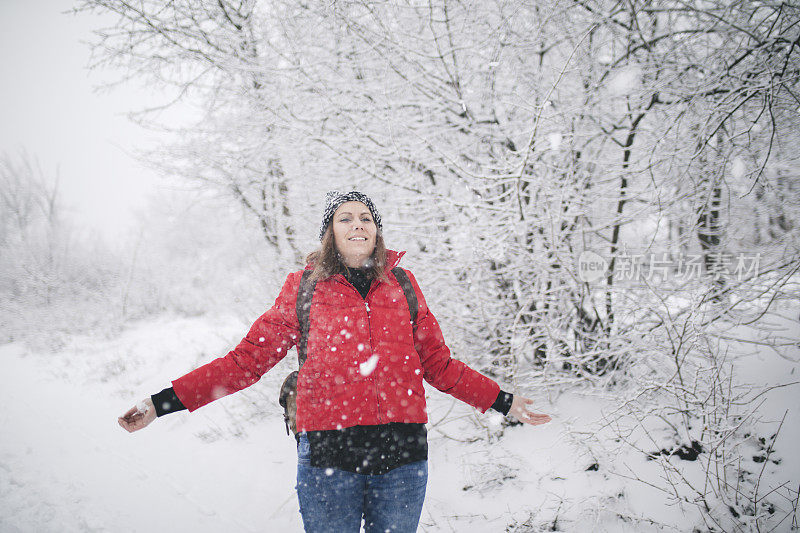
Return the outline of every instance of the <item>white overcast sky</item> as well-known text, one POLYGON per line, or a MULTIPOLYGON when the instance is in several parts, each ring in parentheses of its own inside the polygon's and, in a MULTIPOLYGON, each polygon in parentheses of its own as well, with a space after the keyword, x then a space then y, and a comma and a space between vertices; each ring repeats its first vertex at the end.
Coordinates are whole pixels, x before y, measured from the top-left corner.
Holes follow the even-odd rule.
POLYGON ((97 93, 92 89, 103 80, 111 78, 110 73, 89 72, 86 68, 89 58, 89 47, 79 40, 89 41, 98 22, 96 17, 61 14, 71 8, 71 2, 51 0, 0 0, 0 58, 0 152, 15 156, 23 149, 38 158, 45 173, 59 174, 64 198, 80 226, 99 230, 108 237, 122 236, 131 225, 133 210, 143 204, 148 194, 156 194, 163 181, 155 172, 140 165, 131 154, 133 149, 151 146, 158 137, 129 121, 126 112, 155 102, 158 95, 146 95, 134 86, 118 88, 111 93, 97 93))

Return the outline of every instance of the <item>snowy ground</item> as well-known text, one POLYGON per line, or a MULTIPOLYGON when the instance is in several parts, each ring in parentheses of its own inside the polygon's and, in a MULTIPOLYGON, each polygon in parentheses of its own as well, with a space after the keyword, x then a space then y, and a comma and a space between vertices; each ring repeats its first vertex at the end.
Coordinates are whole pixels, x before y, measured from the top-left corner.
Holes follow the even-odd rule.
MULTIPOLYGON (((107 531, 111 532, 302 531, 294 488, 295 462, 294 440, 286 436, 276 397, 279 384, 297 361, 289 357, 250 389, 222 399, 190 414, 186 411, 158 419, 145 430, 128 435, 115 419, 140 399, 169 385, 170 380, 225 352, 239 340, 250 325, 231 317, 163 318, 131 325, 121 336, 109 340, 98 336, 75 337, 55 353, 29 349, 18 343, 0 346, 0 532, 107 531)), ((571 392, 550 399, 536 398, 539 410, 553 414, 554 422, 542 427, 507 427, 499 440, 501 416, 479 413, 429 388, 430 478, 419 531, 472 532, 533 531, 669 531, 650 522, 671 524, 682 532, 697 524, 697 515, 684 515, 658 491, 615 474, 629 467, 644 475, 659 476, 653 462, 633 454, 604 458, 586 433, 613 400, 571 392), (489 439, 472 440, 483 434, 489 439)), ((781 468, 768 471, 764 487, 774 479, 800 481, 800 460, 789 452, 800 438, 797 386, 781 388, 766 396, 766 409, 778 420, 790 410, 775 448, 781 468)), ((763 354, 742 359, 748 373, 767 383, 790 382, 798 364, 763 354)), ((790 531, 788 520, 778 531, 790 531)))

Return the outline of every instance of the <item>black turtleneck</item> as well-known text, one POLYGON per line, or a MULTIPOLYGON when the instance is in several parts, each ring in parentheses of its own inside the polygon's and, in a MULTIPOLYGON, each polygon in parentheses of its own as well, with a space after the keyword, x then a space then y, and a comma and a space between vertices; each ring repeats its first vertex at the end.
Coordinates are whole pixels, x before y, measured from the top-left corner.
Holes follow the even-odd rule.
POLYGON ((370 269, 362 268, 345 268, 344 272, 342 273, 347 280, 355 287, 365 300, 371 286, 372 279, 370 269))

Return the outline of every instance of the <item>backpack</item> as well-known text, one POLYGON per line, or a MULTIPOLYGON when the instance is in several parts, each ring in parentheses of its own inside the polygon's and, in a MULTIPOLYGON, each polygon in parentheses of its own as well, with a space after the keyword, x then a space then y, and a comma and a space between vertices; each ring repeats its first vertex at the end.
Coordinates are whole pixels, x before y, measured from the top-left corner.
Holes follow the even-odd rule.
MULTIPOLYGON (((297 433, 296 422, 296 403, 297 381, 299 370, 304 364, 307 354, 307 346, 310 323, 309 318, 313 294, 316 286, 316 281, 310 281, 311 270, 304 270, 301 278, 296 305, 296 311, 300 328, 300 337, 297 343, 298 363, 298 370, 292 372, 285 379, 280 389, 279 396, 279 403, 284 410, 284 419, 288 435, 297 433)), ((418 301, 413 288, 405 271, 401 267, 396 267, 391 270, 404 292, 411 315, 412 326, 416 327, 416 323, 418 307, 418 301)))

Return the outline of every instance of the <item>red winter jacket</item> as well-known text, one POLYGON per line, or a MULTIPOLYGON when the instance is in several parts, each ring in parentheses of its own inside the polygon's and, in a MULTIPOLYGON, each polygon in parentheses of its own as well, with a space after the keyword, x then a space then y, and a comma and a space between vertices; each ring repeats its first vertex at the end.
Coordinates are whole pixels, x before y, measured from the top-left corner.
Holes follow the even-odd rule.
MULTIPOLYGON (((384 424, 389 422, 427 423, 423 378, 436 388, 485 412, 497 398, 500 388, 494 381, 451 357, 436 319, 430 311, 414 276, 407 271, 418 300, 417 328, 413 330, 406 298, 400 285, 391 272, 405 252, 387 251, 387 282, 374 281, 365 300, 340 273, 316 284, 311 306, 307 358, 298 376, 297 409, 297 426, 299 431, 331 430, 358 425, 384 424)), ((240 344, 225 356, 218 358, 172 382, 175 393, 190 412, 214 400, 250 386, 283 358, 299 338, 296 302, 302 271, 289 274, 272 308, 258 318, 240 344)))

